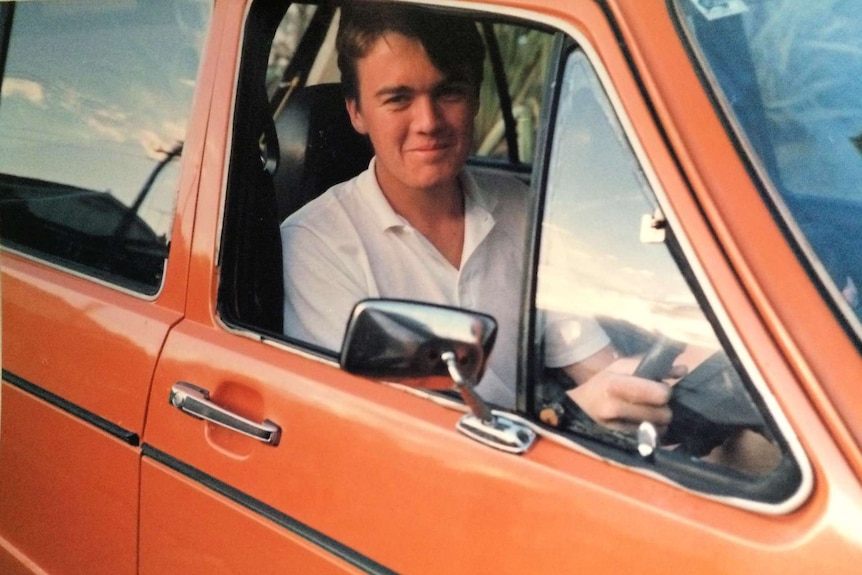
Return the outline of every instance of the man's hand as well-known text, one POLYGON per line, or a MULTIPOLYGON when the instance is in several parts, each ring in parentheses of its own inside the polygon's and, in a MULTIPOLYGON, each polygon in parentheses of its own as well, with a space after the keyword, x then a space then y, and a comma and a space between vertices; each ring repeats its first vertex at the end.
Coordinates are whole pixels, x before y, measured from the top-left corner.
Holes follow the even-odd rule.
POLYGON ((618 372, 619 367, 616 362, 567 393, 594 421, 606 427, 627 432, 634 432, 642 421, 652 422, 660 434, 664 433, 671 421, 672 413, 667 405, 671 395, 671 389, 669 385, 636 377, 618 372))
MULTIPOLYGON (((650 421, 660 433, 664 433, 671 421, 672 413, 668 405, 672 391, 668 384, 649 380, 630 375, 639 363, 639 358, 616 359, 615 351, 609 346, 588 359, 563 369, 578 385, 567 393, 594 421, 603 426, 626 432, 634 432, 642 421, 650 421)), ((683 366, 675 366, 671 377, 682 375, 683 366)))

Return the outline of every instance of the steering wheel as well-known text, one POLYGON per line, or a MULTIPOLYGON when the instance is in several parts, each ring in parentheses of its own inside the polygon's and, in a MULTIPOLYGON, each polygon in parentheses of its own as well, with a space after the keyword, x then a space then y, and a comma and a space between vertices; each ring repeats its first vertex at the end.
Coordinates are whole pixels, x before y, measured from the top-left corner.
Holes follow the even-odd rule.
MULTIPOLYGON (((679 448, 697 457, 704 456, 727 439, 745 428, 767 435, 767 426, 761 414, 727 355, 724 351, 718 351, 702 362, 673 386, 669 405, 674 417, 663 440, 665 444, 678 444, 679 448)), ((663 336, 655 341, 633 373, 637 376, 659 381, 668 375, 675 359, 685 348, 684 344, 663 336)))

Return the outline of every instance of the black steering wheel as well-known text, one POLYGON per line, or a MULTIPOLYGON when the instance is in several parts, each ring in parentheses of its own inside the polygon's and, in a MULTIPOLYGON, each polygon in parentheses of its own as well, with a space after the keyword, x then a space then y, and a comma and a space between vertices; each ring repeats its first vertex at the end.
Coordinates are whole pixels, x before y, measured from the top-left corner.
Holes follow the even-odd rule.
MULTIPOLYGON (((674 417, 662 442, 668 445, 675 444, 695 457, 704 456, 726 440, 744 429, 749 429, 764 435, 768 432, 766 423, 725 351, 718 351, 702 362, 673 386, 669 405, 674 417)), ((684 349, 685 345, 669 338, 662 336, 657 338, 636 369, 633 375, 659 381, 668 376, 675 360, 684 349)))

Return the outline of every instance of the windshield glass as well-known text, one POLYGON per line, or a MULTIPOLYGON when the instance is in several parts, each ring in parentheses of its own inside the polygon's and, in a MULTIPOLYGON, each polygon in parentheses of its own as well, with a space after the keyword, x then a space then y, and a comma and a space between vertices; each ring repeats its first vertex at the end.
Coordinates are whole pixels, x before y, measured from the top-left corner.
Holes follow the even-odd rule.
POLYGON ((800 245, 843 313, 858 330, 862 295, 862 213, 862 17, 862 0, 675 0, 686 31, 699 58, 751 156, 763 176, 790 228, 798 232, 800 245))

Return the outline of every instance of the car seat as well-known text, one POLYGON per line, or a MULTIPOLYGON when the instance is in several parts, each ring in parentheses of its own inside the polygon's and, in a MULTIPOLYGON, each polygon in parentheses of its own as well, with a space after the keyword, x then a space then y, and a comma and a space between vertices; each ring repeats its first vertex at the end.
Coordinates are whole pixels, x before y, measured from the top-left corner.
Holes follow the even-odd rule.
POLYGON ((283 109, 275 120, 280 152, 278 168, 273 177, 280 221, 334 185, 351 178, 367 168, 373 152, 369 139, 357 133, 353 128, 349 118, 340 84, 327 83, 297 88, 289 97, 283 109))

